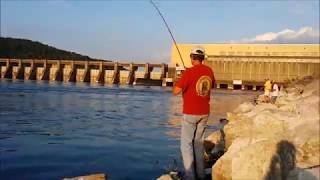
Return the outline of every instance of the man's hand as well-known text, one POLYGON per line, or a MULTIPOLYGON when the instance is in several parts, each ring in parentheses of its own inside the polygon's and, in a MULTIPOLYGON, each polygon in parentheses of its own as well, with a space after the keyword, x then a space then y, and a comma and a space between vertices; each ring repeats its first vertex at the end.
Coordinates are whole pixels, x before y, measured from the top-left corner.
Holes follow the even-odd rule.
POLYGON ((172 90, 172 94, 175 95, 179 95, 177 94, 181 93, 182 89, 180 87, 174 86, 172 90))

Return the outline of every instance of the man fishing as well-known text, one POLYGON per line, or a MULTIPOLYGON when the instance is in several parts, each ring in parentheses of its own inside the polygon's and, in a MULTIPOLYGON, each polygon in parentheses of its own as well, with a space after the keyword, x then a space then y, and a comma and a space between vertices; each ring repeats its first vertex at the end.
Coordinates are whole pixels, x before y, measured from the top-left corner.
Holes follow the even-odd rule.
POLYGON ((192 67, 187 69, 175 85, 172 92, 174 96, 182 93, 183 97, 183 118, 181 130, 181 147, 180 145, 185 171, 186 180, 205 179, 204 160, 203 158, 204 152, 203 142, 204 138, 204 132, 207 125, 207 122, 210 111, 210 92, 215 82, 214 74, 211 68, 201 63, 205 60, 205 50, 201 47, 194 47, 191 51, 190 56, 192 67))

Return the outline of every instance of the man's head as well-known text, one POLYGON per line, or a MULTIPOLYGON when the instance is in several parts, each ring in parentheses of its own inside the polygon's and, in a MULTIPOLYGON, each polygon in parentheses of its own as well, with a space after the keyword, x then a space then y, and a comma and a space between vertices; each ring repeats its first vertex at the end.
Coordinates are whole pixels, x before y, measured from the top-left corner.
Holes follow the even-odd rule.
POLYGON ((192 61, 198 61, 202 62, 205 58, 205 49, 202 47, 199 46, 192 48, 190 53, 190 57, 192 61))

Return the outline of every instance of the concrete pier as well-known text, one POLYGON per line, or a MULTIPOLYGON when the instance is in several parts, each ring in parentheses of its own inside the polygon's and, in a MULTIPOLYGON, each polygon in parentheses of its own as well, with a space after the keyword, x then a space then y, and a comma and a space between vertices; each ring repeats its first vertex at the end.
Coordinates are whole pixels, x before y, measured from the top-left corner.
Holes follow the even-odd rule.
POLYGON ((135 79, 135 73, 138 68, 136 66, 135 67, 133 63, 130 64, 129 73, 127 79, 127 83, 128 85, 132 85, 135 79))
POLYGON ((50 69, 50 76, 49 80, 54 81, 62 81, 63 79, 63 72, 62 68, 61 63, 60 61, 57 61, 56 64, 53 64, 50 69))
POLYGON ((166 64, 162 63, 161 65, 161 69, 160 73, 161 71, 160 79, 164 79, 164 78, 168 77, 167 74, 168 70, 168 66, 166 64))
POLYGON ((47 60, 45 60, 43 67, 43 72, 42 73, 41 80, 49 80, 49 76, 50 72, 49 69, 50 71, 50 66, 47 62, 47 60))
POLYGON ((144 71, 144 77, 142 78, 149 79, 150 77, 150 72, 154 69, 151 67, 150 66, 148 62, 145 66, 144 71))
POLYGON ((12 65, 9 59, 6 60, 6 64, 5 66, 1 66, 1 77, 6 78, 12 78, 12 65))
POLYGON ((36 67, 34 59, 33 61, 32 59, 29 63, 30 66, 27 66, 23 69, 25 69, 24 78, 26 80, 35 80, 36 78, 36 67))
POLYGON ((24 69, 22 65, 22 60, 19 60, 18 65, 19 66, 13 66, 12 73, 13 73, 12 75, 12 79, 23 79, 24 71, 24 69))
MULTIPOLYGON (((99 64, 99 71, 96 79, 89 79, 92 80, 93 82, 100 83, 104 83, 105 81, 104 76, 105 78, 105 69, 103 65, 103 64, 102 60, 99 64)), ((94 74, 93 72, 92 74, 94 74)))
POLYGON ((90 74, 91 70, 89 68, 88 61, 85 61, 85 65, 83 74, 80 78, 80 81, 83 82, 90 82, 90 74))
POLYGON ((117 61, 114 65, 113 76, 112 80, 112 84, 119 84, 120 82, 120 73, 119 64, 117 61))
POLYGON ((135 84, 136 79, 138 78, 154 80, 163 80, 166 76, 169 67, 165 64, 151 64, 147 63, 145 64, 125 63, 101 61, 88 61, 66 60, 45 60, 23 59, 0 59, 0 77, 10 79, 40 80, 60 81, 69 82, 87 82, 94 83, 113 84, 130 85, 135 84), (140 67, 145 69, 142 73, 137 71, 140 67), (161 70, 158 72, 152 72, 156 68, 161 70))

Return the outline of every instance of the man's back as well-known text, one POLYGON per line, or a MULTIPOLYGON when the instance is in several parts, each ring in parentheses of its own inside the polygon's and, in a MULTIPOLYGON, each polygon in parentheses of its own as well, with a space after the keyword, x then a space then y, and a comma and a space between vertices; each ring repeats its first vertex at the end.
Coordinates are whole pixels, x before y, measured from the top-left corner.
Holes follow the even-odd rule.
POLYGON ((209 103, 210 99, 210 91, 214 83, 214 76, 213 72, 211 68, 202 64, 198 64, 186 70, 177 84, 177 86, 181 88, 183 93, 184 106, 183 107, 183 113, 185 114, 200 115, 209 114, 210 107, 209 103))

